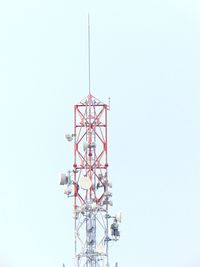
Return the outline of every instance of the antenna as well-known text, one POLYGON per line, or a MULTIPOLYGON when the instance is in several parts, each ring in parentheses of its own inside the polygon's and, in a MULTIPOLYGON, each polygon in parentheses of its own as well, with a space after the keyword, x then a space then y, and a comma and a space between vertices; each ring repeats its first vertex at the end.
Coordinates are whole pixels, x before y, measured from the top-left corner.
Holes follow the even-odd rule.
MULTIPOLYGON (((59 177, 59 182, 64 188, 64 194, 68 197, 74 197, 73 211, 74 227, 74 263, 76 267, 109 267, 109 251, 110 243, 118 241, 120 237, 119 224, 121 221, 121 213, 114 216, 111 215, 112 198, 112 194, 111 190, 112 186, 108 173, 108 126, 108 105, 91 95, 90 64, 90 18, 88 13, 88 44, 89 88, 89 95, 78 103, 74 105, 74 132, 65 136, 68 142, 74 140, 73 153, 74 158, 73 169, 66 174, 62 172, 59 177)), ((117 261, 114 267, 118 267, 117 261)))
POLYGON ((91 78, 90 63, 90 15, 88 12, 88 68, 89 82, 88 80, 89 84, 88 84, 89 86, 89 95, 91 95, 91 78))

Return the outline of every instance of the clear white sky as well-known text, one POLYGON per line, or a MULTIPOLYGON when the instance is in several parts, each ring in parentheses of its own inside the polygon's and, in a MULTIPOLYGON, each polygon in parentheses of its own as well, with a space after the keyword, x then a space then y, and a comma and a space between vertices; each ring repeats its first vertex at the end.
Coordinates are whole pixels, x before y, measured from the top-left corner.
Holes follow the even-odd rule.
POLYGON ((66 199, 57 183, 58 173, 72 167, 73 152, 71 144, 65 142, 64 135, 73 131, 73 105, 87 95, 87 12, 91 13, 92 85, 93 94, 104 102, 111 96, 111 111, 109 115, 109 150, 110 178, 113 183, 113 212, 120 210, 124 213, 121 228, 121 241, 111 248, 111 267, 117 259, 120 267, 200 267, 200 261, 200 73, 200 0, 122 0, 95 0, 91 1, 77 0, 1 0, 0 5, 0 267, 61 267, 64 261, 67 267, 72 267, 73 246, 72 202, 66 199))

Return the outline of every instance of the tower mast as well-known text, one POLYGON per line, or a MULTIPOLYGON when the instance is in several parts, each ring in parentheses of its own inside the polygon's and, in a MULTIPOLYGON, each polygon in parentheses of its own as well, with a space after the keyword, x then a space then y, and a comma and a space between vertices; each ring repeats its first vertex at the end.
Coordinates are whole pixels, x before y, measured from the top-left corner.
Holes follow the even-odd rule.
POLYGON ((119 222, 121 222, 121 217, 119 214, 115 216, 110 215, 110 208, 112 205, 112 195, 111 191, 112 185, 108 177, 108 145, 107 128, 108 124, 107 117, 107 113, 110 106, 102 102, 91 94, 90 67, 90 23, 88 14, 88 52, 89 74, 89 95, 74 106, 74 131, 72 135, 66 135, 66 139, 70 141, 74 140, 74 159, 73 170, 65 174, 60 174, 60 185, 64 185, 64 192, 68 197, 73 196, 74 200, 74 218, 75 260, 75 267, 109 267, 109 242, 118 240, 120 236, 119 227, 119 222))

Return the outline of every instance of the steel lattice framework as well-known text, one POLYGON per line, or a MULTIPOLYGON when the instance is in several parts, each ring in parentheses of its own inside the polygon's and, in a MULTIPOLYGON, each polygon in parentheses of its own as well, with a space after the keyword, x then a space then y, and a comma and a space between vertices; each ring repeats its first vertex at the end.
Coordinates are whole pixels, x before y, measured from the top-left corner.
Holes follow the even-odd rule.
POLYGON ((81 266, 102 266, 105 262, 108 263, 108 244, 107 240, 108 234, 108 196, 105 198, 105 192, 108 191, 108 185, 107 170, 108 166, 107 159, 107 114, 108 106, 95 98, 90 94, 87 98, 81 101, 74 109, 75 120, 74 127, 75 140, 74 149, 74 170, 75 192, 74 196, 75 224, 75 252, 78 267, 81 266), (88 185, 89 188, 80 185, 82 177, 86 177, 85 179, 87 184, 87 179, 92 182, 88 185))
POLYGON ((68 173, 60 183, 62 185, 66 184, 65 194, 74 197, 74 213, 75 255, 75 267, 109 267, 109 255, 108 250, 110 241, 119 239, 118 222, 120 222, 120 218, 109 215, 109 207, 112 206, 112 193, 109 191, 112 185, 108 179, 108 165, 107 154, 108 150, 107 129, 107 113, 109 109, 109 105, 105 104, 90 94, 86 98, 74 106, 74 132, 71 136, 67 134, 66 138, 70 141, 74 138, 74 158, 73 171, 68 173), (111 225, 110 219, 114 220, 111 225))

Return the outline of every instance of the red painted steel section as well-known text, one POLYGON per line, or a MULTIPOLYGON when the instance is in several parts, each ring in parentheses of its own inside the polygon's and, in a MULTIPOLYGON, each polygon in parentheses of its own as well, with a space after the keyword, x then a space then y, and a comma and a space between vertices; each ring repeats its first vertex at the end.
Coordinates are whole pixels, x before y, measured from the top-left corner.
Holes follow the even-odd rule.
POLYGON ((107 179, 107 170, 108 166, 107 157, 107 150, 108 146, 107 141, 107 114, 108 106, 100 101, 96 98, 90 94, 78 104, 74 106, 74 134, 75 138, 74 145, 74 192, 74 209, 81 207, 87 202, 91 200, 91 203, 94 202, 101 204, 105 191, 107 179), (81 187, 80 181, 86 175, 90 180, 92 185, 90 189, 86 190, 81 187))

